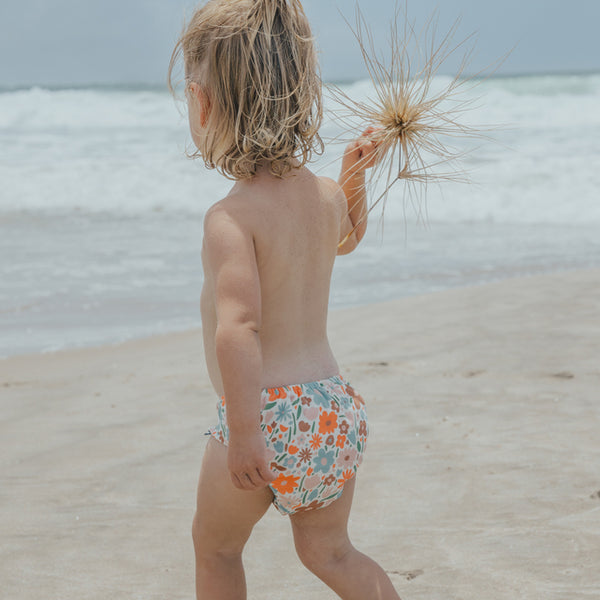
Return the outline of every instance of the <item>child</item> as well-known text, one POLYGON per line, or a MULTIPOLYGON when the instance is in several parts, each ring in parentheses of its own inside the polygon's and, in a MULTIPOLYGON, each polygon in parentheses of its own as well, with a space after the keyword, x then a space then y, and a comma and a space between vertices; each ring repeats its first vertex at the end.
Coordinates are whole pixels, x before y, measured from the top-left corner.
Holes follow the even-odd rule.
POLYGON ((296 549, 301 561, 344 600, 386 600, 399 598, 382 568, 351 545, 346 530, 355 484, 355 474, 362 459, 367 436, 367 419, 363 400, 341 376, 328 342, 326 328, 330 279, 336 255, 352 252, 366 232, 365 169, 374 166, 377 146, 372 127, 346 149, 339 183, 313 175, 305 166, 314 151, 320 150, 321 95, 315 52, 308 22, 298 0, 211 0, 195 13, 172 54, 170 73, 180 53, 184 60, 190 128, 193 140, 206 164, 236 181, 228 195, 210 208, 205 217, 203 252, 204 281, 201 303, 204 342, 208 373, 218 396, 218 424, 211 430, 201 469, 193 531, 196 560, 196 593, 199 600, 246 599, 241 553, 253 527, 272 504, 291 519, 296 549))

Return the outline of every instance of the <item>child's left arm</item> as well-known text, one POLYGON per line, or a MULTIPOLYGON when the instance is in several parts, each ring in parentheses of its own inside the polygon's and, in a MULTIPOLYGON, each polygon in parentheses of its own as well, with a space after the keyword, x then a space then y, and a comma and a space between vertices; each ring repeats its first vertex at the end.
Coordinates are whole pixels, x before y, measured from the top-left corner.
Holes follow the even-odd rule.
POLYGON ((261 322, 261 302, 260 283, 252 233, 227 208, 216 204, 206 215, 204 225, 204 249, 207 266, 213 279, 217 320, 215 343, 217 359, 224 389, 229 434, 228 465, 233 483, 237 488, 251 490, 263 487, 275 479, 268 466, 264 435, 260 427, 260 411, 262 360, 259 333, 261 322))

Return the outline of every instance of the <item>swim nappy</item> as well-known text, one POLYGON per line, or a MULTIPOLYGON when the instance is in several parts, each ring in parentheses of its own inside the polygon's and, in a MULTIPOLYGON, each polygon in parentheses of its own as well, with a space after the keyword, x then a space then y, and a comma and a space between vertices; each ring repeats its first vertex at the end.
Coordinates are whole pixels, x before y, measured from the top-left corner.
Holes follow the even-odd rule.
MULTIPOLYGON (((263 389, 261 396, 261 428, 265 435, 271 470, 279 475, 270 485, 274 495, 273 503, 280 513, 286 515, 327 506, 340 497, 345 483, 353 477, 362 461, 368 435, 368 423, 364 400, 341 376, 337 375, 314 382, 263 389)), ((224 396, 217 404, 218 424, 208 432, 221 443, 228 445, 229 431, 226 418, 226 402, 224 396)))

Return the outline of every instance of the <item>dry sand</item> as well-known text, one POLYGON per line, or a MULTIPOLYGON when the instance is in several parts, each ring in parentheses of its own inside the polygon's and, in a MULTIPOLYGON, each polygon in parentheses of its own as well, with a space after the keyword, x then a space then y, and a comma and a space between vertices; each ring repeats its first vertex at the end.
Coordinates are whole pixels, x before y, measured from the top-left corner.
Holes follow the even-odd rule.
MULTIPOLYGON (((360 472, 350 529, 356 545, 382 563, 404 600, 495 599, 592 600, 600 596, 600 269, 520 279, 335 312, 330 319, 331 340, 345 375, 363 393, 370 411, 371 435, 367 456, 360 472)), ((205 443, 204 430, 213 423, 215 399, 204 370, 199 330, 107 347, 0 360, 0 596, 8 600, 193 599, 193 559, 190 535, 197 475, 205 443)), ((324 600, 336 597, 302 567, 294 555, 288 521, 272 509, 257 527, 246 552, 250 598, 324 600)))

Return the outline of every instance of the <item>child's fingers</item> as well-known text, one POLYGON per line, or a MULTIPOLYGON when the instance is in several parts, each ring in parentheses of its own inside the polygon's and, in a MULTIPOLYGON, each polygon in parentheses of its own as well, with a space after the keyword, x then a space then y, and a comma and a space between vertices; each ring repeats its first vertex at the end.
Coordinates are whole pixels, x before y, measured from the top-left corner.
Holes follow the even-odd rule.
POLYGON ((251 484, 253 489, 262 488, 269 484, 268 483, 275 478, 268 478, 264 471, 264 467, 257 466, 252 472, 247 474, 247 476, 251 484))
POLYGON ((344 172, 349 173, 359 172, 373 167, 378 161, 378 150, 381 143, 381 137, 382 127, 368 126, 361 134, 358 138, 348 144, 344 154, 344 164, 343 168, 344 172))
POLYGON ((248 475, 250 477, 253 487, 258 488, 265 487, 266 482, 263 476, 262 471, 260 467, 256 467, 256 470, 252 474, 252 476, 248 475))
POLYGON ((368 127, 363 131, 362 136, 368 136, 370 135, 379 129, 382 129, 372 125, 368 127))
POLYGON ((254 469, 250 469, 246 472, 237 474, 232 472, 230 474, 232 482, 236 488, 243 490, 250 491, 265 487, 277 478, 266 465, 262 467, 258 466, 254 469))
POLYGON ((230 473, 230 477, 232 482, 235 487, 242 490, 246 489, 244 485, 238 476, 234 473, 230 473))
POLYGON ((363 138, 368 138, 373 140, 377 140, 379 136, 380 132, 382 132, 384 129, 380 127, 371 126, 366 129, 363 132, 360 137, 363 138))
POLYGON ((266 466, 257 470, 259 475, 263 482, 267 484, 275 480, 276 478, 275 474, 266 466))
POLYGON ((360 149, 361 153, 361 162, 365 163, 371 163, 375 159, 377 150, 378 144, 372 141, 367 141, 361 145, 360 149))
POLYGON ((257 474, 248 473, 236 474, 232 473, 231 478, 233 482, 235 487, 242 490, 250 491, 254 490, 258 487, 263 487, 265 484, 259 483, 257 474))

